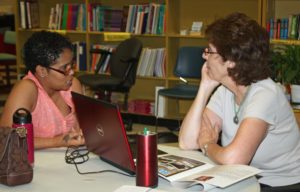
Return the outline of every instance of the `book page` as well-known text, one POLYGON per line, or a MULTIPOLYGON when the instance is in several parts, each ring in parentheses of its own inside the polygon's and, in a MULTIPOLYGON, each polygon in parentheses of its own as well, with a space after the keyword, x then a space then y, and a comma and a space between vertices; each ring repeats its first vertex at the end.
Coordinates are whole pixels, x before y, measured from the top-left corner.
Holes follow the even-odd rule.
POLYGON ((206 191, 216 188, 216 186, 204 183, 202 183, 195 181, 191 181, 179 180, 177 181, 171 182, 171 185, 175 187, 184 189, 189 188, 189 190, 192 189, 197 185, 198 185, 197 187, 197 191, 206 191))
POLYGON ((175 181, 187 176, 192 175, 209 168, 213 167, 213 165, 207 164, 206 163, 189 158, 172 155, 167 155, 158 157, 158 170, 159 176, 160 176, 170 181, 170 182, 175 181))
POLYGON ((148 191, 155 192, 167 192, 165 191, 159 190, 148 187, 132 186, 128 185, 124 185, 120 187, 117 189, 113 191, 116 192, 130 192, 128 191, 133 192, 150 192, 148 191))
POLYGON ((198 173, 194 175, 184 178, 183 180, 199 182, 200 183, 214 185, 223 188, 227 187, 244 179, 248 178, 257 174, 261 172, 261 170, 255 168, 250 166, 244 165, 219 165, 198 173))

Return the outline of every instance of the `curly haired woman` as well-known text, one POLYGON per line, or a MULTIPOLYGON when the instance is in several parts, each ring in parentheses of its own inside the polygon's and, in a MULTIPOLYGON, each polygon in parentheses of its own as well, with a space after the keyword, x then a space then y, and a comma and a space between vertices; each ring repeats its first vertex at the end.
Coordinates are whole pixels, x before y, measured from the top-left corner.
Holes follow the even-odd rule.
POLYGON ((24 108, 30 111, 32 116, 32 121, 34 129, 34 144, 36 149, 43 148, 66 146, 73 145, 80 145, 84 144, 84 140, 80 131, 75 113, 71 95, 71 91, 82 93, 82 88, 80 83, 77 79, 73 77, 73 48, 71 42, 65 37, 57 33, 44 31, 40 31, 33 34, 24 45, 23 51, 24 55, 24 62, 28 71, 27 75, 15 85, 11 91, 4 107, 0 123, 1 126, 11 126, 13 113, 19 108, 24 108))
POLYGON ((269 61, 269 38, 267 32, 256 21, 241 13, 233 13, 226 17, 218 20, 208 26, 206 30, 209 46, 203 54, 203 58, 207 60, 202 69, 202 78, 197 96, 184 120, 180 131, 179 142, 180 147, 184 149, 202 149, 203 153, 218 164, 249 164, 262 170, 259 179, 263 191, 300 191, 300 133, 292 109, 281 88, 270 78, 269 61), (221 131, 221 146, 217 141, 221 131))

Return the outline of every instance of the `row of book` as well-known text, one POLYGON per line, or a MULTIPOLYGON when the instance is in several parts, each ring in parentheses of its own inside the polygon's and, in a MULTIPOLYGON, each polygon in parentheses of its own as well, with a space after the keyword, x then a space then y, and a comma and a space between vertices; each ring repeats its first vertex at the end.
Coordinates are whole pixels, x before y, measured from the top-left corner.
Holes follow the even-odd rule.
MULTIPOLYGON (((143 48, 141 54, 138 64, 137 73, 138 76, 146 76, 165 77, 166 75, 165 69, 166 67, 166 52, 165 48, 143 48)), ((94 44, 93 46, 92 44, 91 50, 93 50, 91 54, 91 65, 89 69, 90 72, 98 73, 100 74, 105 73, 109 73, 109 65, 108 65, 110 58, 111 53, 113 53, 116 47, 115 45, 94 44), (105 53, 106 51, 110 53, 105 53), (104 53, 100 53, 103 52, 104 50, 104 53)))
MULTIPOLYGON (((52 30, 70 30, 85 31, 89 26, 90 31, 126 32, 137 34, 164 34, 166 30, 165 13, 165 4, 152 3, 127 5, 120 9, 114 8, 110 6, 104 6, 99 3, 89 3, 87 6, 82 3, 56 3, 54 7, 50 7, 50 12, 49 17, 48 28, 52 30), (89 25, 87 26, 87 20, 89 25)), ((38 28, 40 27, 39 14, 39 6, 37 0, 19 0, 20 7, 20 26, 25 29, 38 28)))
POLYGON ((139 61, 137 71, 137 75, 140 76, 148 76, 153 77, 151 76, 160 77, 165 77, 166 75, 165 69, 166 65, 166 49, 164 48, 143 48, 142 51, 139 61))
POLYGON ((86 29, 86 5, 84 4, 72 3, 58 3, 54 6, 56 7, 51 7, 50 10, 49 21, 48 28, 54 30, 72 30, 85 31, 86 29))
POLYGON ((101 4, 97 3, 90 3, 88 9, 89 17, 88 15, 89 21, 89 27, 90 31, 100 31, 119 32, 124 31, 124 25, 123 25, 125 17, 123 17, 123 13, 124 13, 123 9, 119 9, 113 8, 109 6, 102 6, 101 4))
POLYGON ((300 19, 300 14, 292 14, 287 18, 274 19, 272 18, 267 22, 266 27, 267 30, 271 39, 285 39, 300 40, 300 23, 299 25, 300 19))
POLYGON ((133 113, 145 114, 149 115, 153 115, 154 113, 154 105, 155 103, 151 100, 146 100, 136 99, 128 102, 128 112, 133 113))
MULTIPOLYGON (((165 117, 166 113, 165 108, 166 98, 160 95, 157 99, 157 94, 158 90, 166 88, 161 86, 156 86, 154 92, 155 90, 155 100, 135 99, 129 100, 128 103, 128 107, 127 109, 129 113, 136 113, 150 115, 156 115, 159 117, 165 117), (157 112, 155 111, 158 110, 157 112)), ((111 92, 113 93, 110 93, 110 102, 117 104, 122 110, 124 103, 124 94, 115 92, 111 92)), ((104 97, 103 96, 103 95, 99 95, 98 98, 104 97)))
MULTIPOLYGON (((105 73, 109 73, 109 62, 111 55, 116 49, 116 45, 102 44, 93 44, 90 49, 90 53, 91 55, 89 68, 86 62, 87 60, 87 51, 86 42, 75 41, 77 42, 73 42, 74 50, 74 58, 76 62, 75 70, 80 71, 89 71, 95 73, 101 74, 105 73)), ((137 74, 139 76, 162 77, 166 77, 166 48, 149 48, 147 47, 142 49, 141 55, 138 63, 137 74)))
POLYGON ((128 32, 136 34, 164 34, 166 29, 165 26, 165 4, 150 3, 146 4, 136 4, 125 6, 121 9, 112 8, 111 6, 104 6, 99 3, 90 3, 88 8, 89 20, 89 29, 92 31, 99 31, 122 32, 128 32))
POLYGON ((143 4, 129 5, 127 18, 126 27, 126 32, 127 32, 138 34, 164 34, 166 29, 165 25, 166 25, 165 19, 166 14, 165 13, 165 4, 150 3, 148 4, 143 4))
POLYGON ((28 29, 37 28, 40 26, 39 13, 39 6, 37 1, 35 0, 29 0, 31 1, 25 0, 20 0, 19 3, 19 7, 20 23, 20 27, 24 29, 28 29))
POLYGON ((107 73, 109 73, 109 65, 108 65, 110 58, 111 52, 112 54, 115 50, 116 46, 114 45, 109 45, 97 44, 93 44, 91 48, 92 51, 91 56, 91 65, 89 71, 100 74, 107 73))

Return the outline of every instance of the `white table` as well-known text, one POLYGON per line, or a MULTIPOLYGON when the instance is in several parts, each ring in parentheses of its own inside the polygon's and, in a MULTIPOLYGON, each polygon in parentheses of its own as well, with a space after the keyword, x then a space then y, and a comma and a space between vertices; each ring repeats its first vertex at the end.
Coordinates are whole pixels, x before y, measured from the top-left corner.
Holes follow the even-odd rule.
MULTIPOLYGON (((135 177, 129 177, 114 173, 106 173, 86 175, 81 175, 77 173, 74 165, 66 164, 64 158, 66 148, 56 148, 52 149, 40 150, 35 152, 35 156, 34 177, 32 182, 28 184, 12 187, 8 187, 4 185, 0 185, 0 191, 5 192, 81 192, 85 191, 90 192, 110 192, 124 185, 135 185, 135 177)), ((255 177, 252 177, 225 189, 212 189, 213 192, 221 191, 232 192, 260 192, 260 187, 255 177)), ((90 160, 87 162, 79 166, 80 171, 84 172, 89 171, 94 171, 107 169, 118 170, 118 169, 104 162, 94 155, 90 153, 90 160)), ((205 162, 212 163, 200 153, 196 151, 182 151, 175 147, 160 145, 159 148, 173 154, 180 152, 180 154, 189 157, 196 158, 205 162)), ((159 183, 157 189, 171 192, 194 191, 200 191, 197 187, 186 189, 185 190, 172 187, 169 182, 163 179, 159 178, 159 183)))

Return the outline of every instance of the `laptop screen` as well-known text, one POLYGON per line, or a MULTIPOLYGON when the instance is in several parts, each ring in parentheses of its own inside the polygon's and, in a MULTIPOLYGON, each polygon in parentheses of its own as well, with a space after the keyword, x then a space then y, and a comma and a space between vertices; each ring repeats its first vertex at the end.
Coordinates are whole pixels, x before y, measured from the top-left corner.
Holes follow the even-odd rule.
POLYGON ((117 105, 101 100, 89 97, 73 92, 72 93, 73 100, 79 124, 79 125, 82 130, 88 150, 98 155, 102 159, 107 162, 131 174, 135 174, 135 166, 123 123, 119 109, 117 105))

